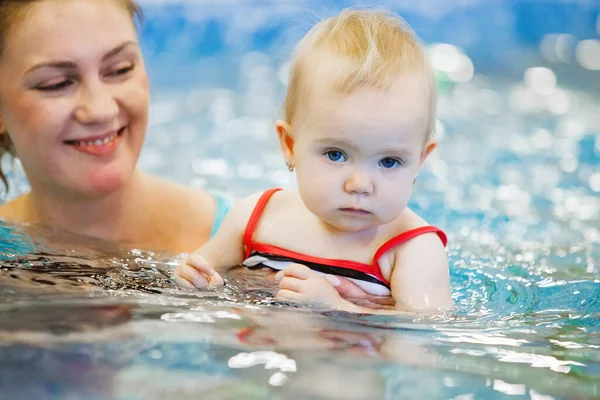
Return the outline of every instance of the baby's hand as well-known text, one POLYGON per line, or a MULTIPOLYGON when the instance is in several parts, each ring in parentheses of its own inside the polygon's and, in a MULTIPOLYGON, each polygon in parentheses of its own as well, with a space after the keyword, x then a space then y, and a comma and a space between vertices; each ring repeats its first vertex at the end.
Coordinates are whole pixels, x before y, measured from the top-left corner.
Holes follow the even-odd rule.
POLYGON ((188 256, 186 260, 179 265, 174 271, 175 280, 180 287, 191 289, 195 287, 204 288, 223 285, 225 280, 217 273, 213 267, 206 262, 202 256, 193 253, 188 256))
POLYGON ((275 277, 279 284, 280 289, 276 296, 278 299, 303 303, 317 304, 329 307, 336 307, 344 301, 335 288, 328 280, 327 278, 313 271, 309 268, 300 264, 293 264, 278 272, 275 277))

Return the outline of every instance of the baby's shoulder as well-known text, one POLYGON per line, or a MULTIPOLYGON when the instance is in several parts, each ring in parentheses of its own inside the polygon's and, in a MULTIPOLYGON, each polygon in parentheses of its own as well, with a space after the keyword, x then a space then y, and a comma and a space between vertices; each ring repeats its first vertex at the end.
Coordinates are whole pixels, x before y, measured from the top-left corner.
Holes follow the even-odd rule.
POLYGON ((407 207, 403 213, 394 221, 392 229, 392 236, 399 235, 408 231, 422 227, 429 226, 428 222, 417 214, 412 210, 407 207))
POLYGON ((445 234, 437 228, 431 226, 428 222, 413 211, 407 208, 401 217, 396 221, 396 225, 392 237, 402 239, 397 242, 397 246, 393 247, 390 255, 398 255, 401 253, 418 253, 430 251, 435 251, 439 250, 444 252, 445 244, 445 234))
POLYGON ((269 202, 273 209, 287 209, 300 206, 304 206, 302 200, 298 191, 289 189, 282 189, 274 193, 269 202))
MULTIPOLYGON (((397 267, 405 273, 411 273, 415 271, 426 270, 432 266, 447 266, 447 261, 444 242, 440 239, 440 235, 433 229, 419 229, 430 226, 426 221, 411 210, 407 209, 397 221, 389 240, 380 249, 385 251, 377 260, 381 272, 383 276, 390 280, 397 267)), ((441 234, 445 239, 445 234, 441 234)))
POLYGON ((279 190, 275 191, 264 191, 254 193, 237 201, 234 206, 233 211, 241 217, 248 219, 255 210, 259 211, 263 214, 275 212, 282 210, 288 210, 298 204, 301 200, 298 193, 292 190, 279 190), (263 204, 259 205, 261 199, 265 200, 263 204))
POLYGON ((253 211, 257 204, 263 192, 257 192, 237 200, 236 200, 229 214, 233 214, 244 219, 247 219, 253 211))

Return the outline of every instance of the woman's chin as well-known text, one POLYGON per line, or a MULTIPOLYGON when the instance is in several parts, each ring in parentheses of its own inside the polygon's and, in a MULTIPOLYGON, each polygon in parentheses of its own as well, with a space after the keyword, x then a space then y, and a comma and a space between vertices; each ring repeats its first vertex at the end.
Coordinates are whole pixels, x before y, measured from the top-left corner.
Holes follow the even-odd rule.
POLYGON ((105 168, 101 170, 93 171, 85 176, 83 179, 76 179, 74 180, 80 184, 73 185, 73 191, 78 192, 82 197, 92 199, 104 197, 123 189, 131 179, 133 174, 133 168, 105 168))
POLYGON ((93 197, 102 197, 113 193, 118 191, 124 187, 126 181, 123 177, 117 176, 112 176, 93 182, 91 186, 87 188, 87 192, 93 197))

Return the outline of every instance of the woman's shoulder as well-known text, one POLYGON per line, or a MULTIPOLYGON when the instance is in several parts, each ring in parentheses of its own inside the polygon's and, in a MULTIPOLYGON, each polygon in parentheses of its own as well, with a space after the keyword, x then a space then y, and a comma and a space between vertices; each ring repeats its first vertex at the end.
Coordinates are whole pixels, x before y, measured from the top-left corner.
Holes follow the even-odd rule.
POLYGON ((205 191, 188 187, 154 177, 145 177, 151 188, 149 192, 152 197, 150 212, 159 220, 162 226, 173 234, 193 238, 201 244, 207 240, 210 235, 215 214, 215 201, 212 195, 205 191))
POLYGON ((17 222, 36 222, 34 221, 30 221, 29 214, 30 214, 27 210, 27 205, 28 195, 22 195, 5 203, 0 206, 0 218, 6 221, 17 222))
POLYGON ((189 208, 204 210, 214 208, 214 199, 211 194, 204 190, 193 188, 177 183, 169 181, 153 176, 146 176, 147 181, 151 184, 153 196, 155 197, 157 206, 163 207, 167 206, 172 207, 180 207, 178 208, 162 211, 189 212, 189 208))

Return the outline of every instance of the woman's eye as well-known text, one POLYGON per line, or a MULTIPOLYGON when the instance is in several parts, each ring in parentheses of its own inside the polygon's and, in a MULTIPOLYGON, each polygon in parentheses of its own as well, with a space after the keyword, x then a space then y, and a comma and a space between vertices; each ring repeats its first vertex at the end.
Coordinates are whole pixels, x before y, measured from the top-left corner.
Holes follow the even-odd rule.
POLYGON ((68 87, 72 85, 73 82, 70 80, 62 80, 57 82, 49 84, 44 84, 37 87, 37 90, 48 92, 55 91, 59 91, 68 87))
POLYGON ((325 151, 325 155, 330 161, 337 162, 342 162, 346 161, 346 156, 341 151, 337 150, 330 150, 326 152, 325 151))
POLYGON ((394 158, 386 157, 379 161, 379 165, 384 168, 388 169, 395 168, 402 165, 402 164, 399 160, 394 158))
POLYGON ((121 65, 117 68, 114 69, 108 73, 108 76, 112 76, 115 77, 125 75, 133 70, 135 66, 132 64, 129 64, 125 65, 121 65))

